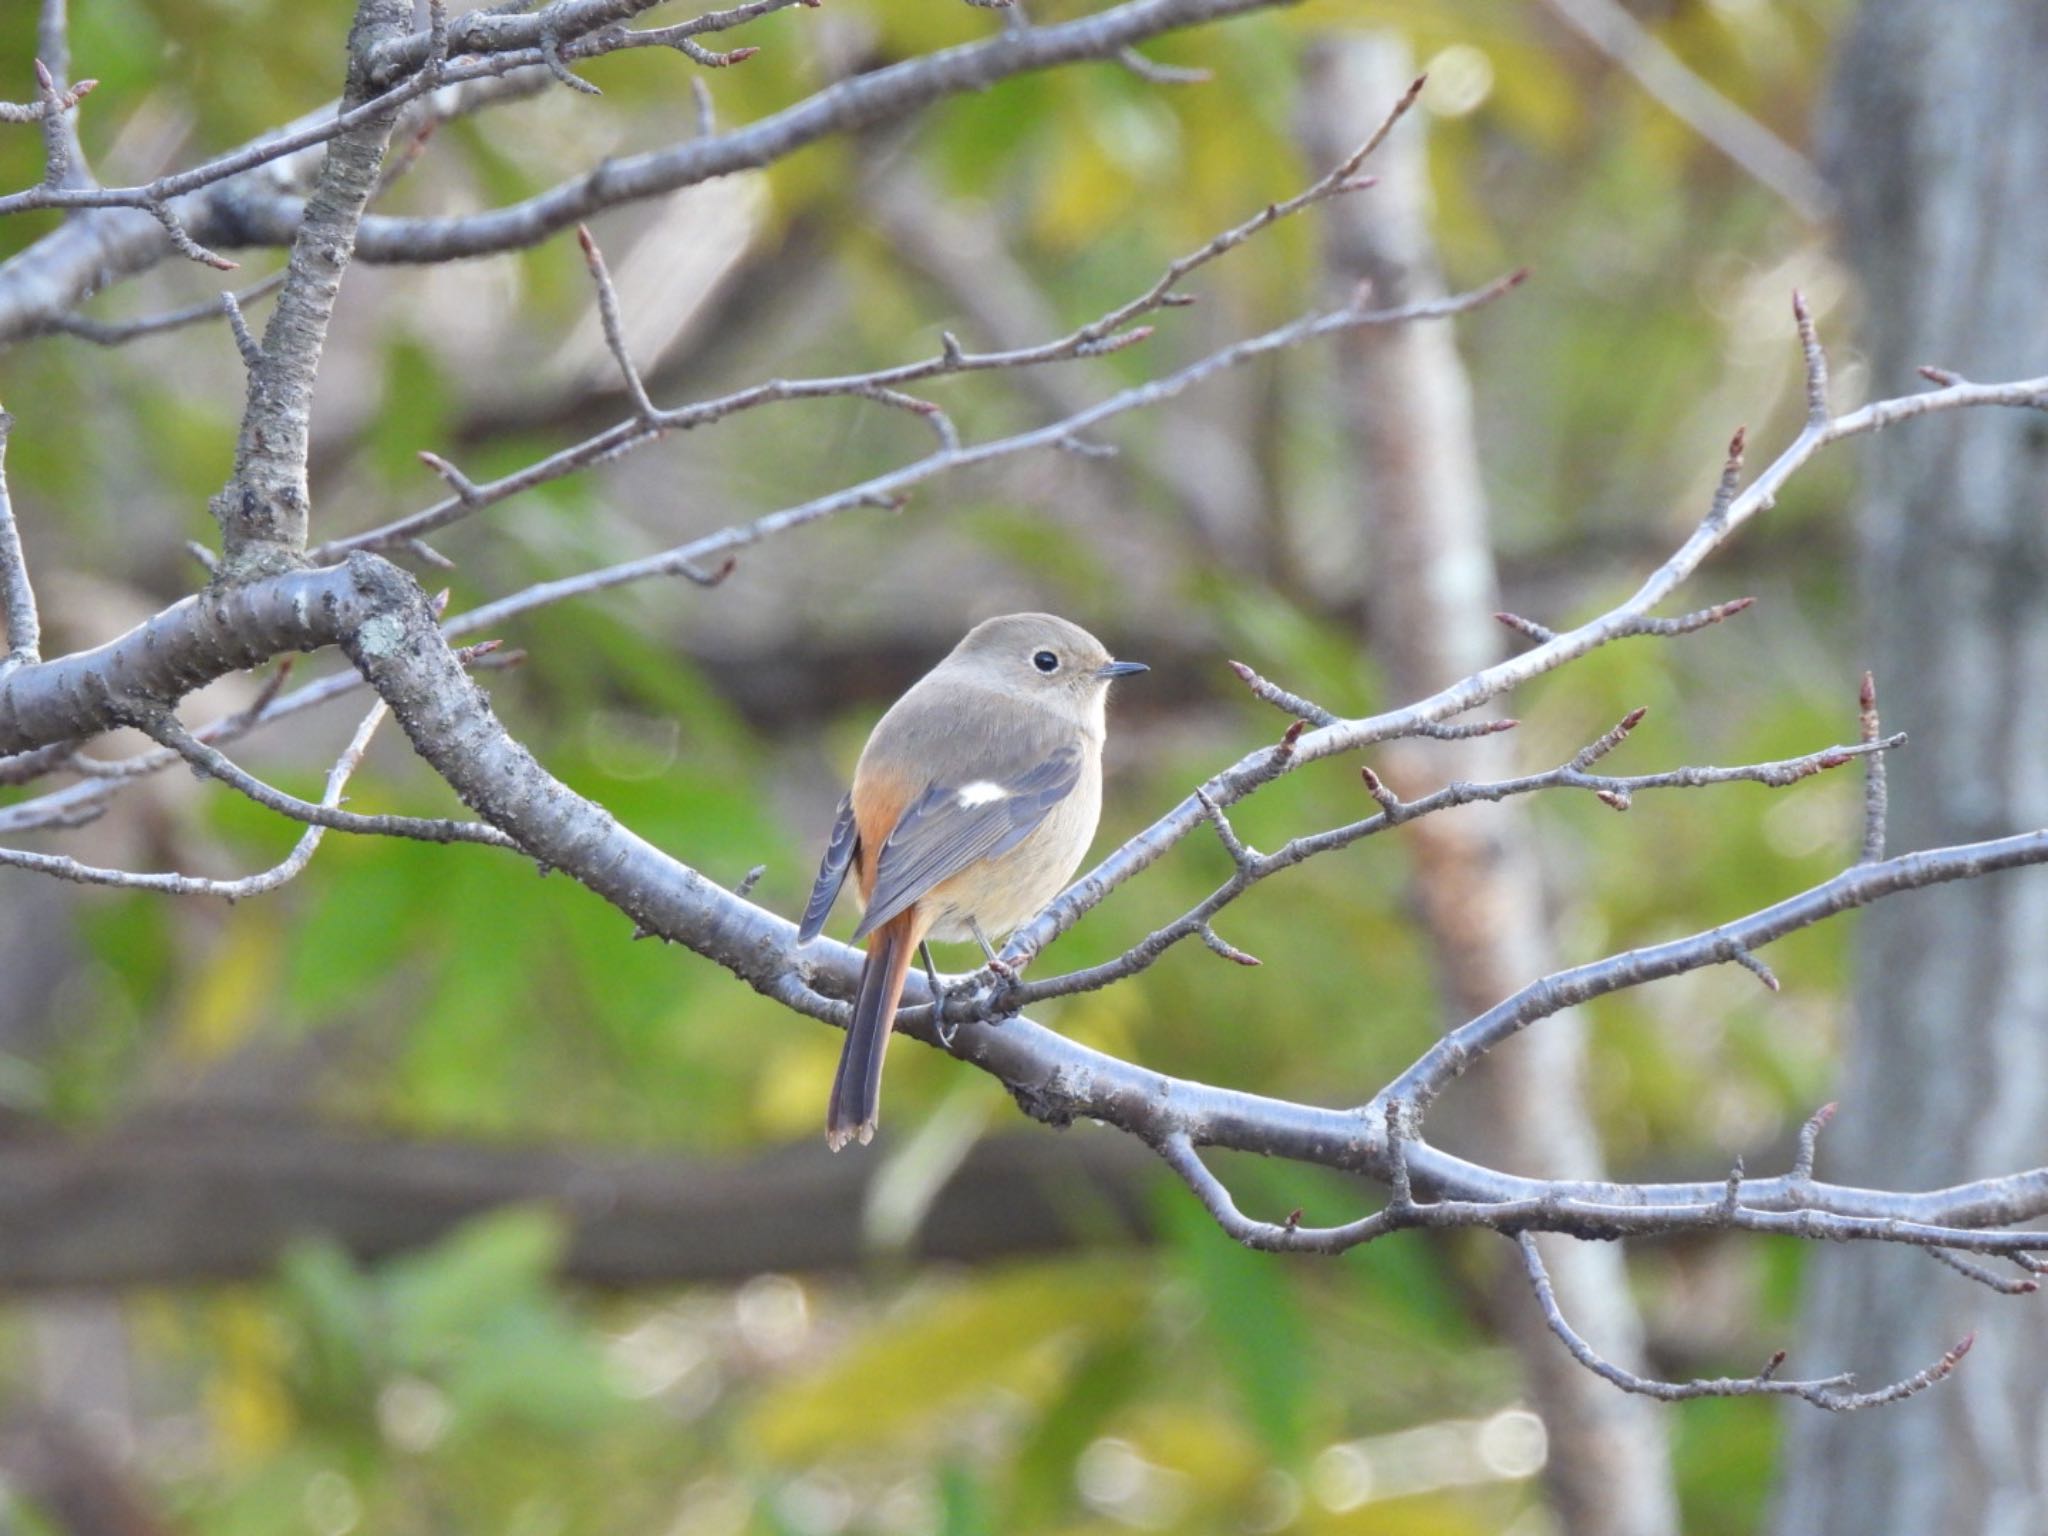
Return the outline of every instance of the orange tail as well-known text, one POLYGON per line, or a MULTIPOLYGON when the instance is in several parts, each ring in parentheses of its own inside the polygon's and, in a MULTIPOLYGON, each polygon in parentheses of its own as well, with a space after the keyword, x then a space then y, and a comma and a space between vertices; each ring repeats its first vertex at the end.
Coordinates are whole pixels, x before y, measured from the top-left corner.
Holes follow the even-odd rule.
POLYGON ((910 963, 922 932, 915 907, 886 922, 872 935, 831 1096, 827 1124, 827 1144, 835 1152, 856 1138, 863 1144, 870 1142, 878 1121, 879 1096, 883 1062, 910 963))

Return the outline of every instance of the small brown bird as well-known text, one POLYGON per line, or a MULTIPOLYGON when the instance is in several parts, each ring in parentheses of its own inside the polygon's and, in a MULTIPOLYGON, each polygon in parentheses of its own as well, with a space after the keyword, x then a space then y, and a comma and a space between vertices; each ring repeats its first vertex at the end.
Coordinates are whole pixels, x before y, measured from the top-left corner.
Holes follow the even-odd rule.
POLYGON ((865 914, 853 937, 869 946, 829 1105, 826 1141, 835 1150, 875 1133, 883 1060, 913 952, 922 952, 927 973, 936 975, 925 941, 976 941, 994 961, 989 934, 1004 935, 1032 916, 1067 882, 1092 841, 1099 814, 1108 684, 1147 667, 1116 659, 1086 630, 1049 614, 1016 614, 983 621, 881 718, 859 759, 800 927, 799 943, 817 937, 851 868, 865 914))

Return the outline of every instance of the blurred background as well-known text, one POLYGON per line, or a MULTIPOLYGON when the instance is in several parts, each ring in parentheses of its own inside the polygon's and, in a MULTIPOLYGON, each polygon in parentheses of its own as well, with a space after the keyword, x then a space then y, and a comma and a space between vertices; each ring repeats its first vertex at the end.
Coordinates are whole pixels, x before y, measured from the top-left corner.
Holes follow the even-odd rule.
MULTIPOLYGON (((631 930, 595 896, 489 851, 334 837, 295 884, 237 907, 0 875, 0 1456, 20 1531, 554 1536, 1006 1532, 1743 1532, 1782 1529, 2042 1529, 2037 1313, 1908 1254, 1900 1262, 1759 1240, 1665 1242, 1556 1256, 1594 1342, 1661 1375, 1749 1374, 1784 1346, 1801 1374, 1911 1372, 1976 1323, 1993 1330, 1956 1382, 1896 1409, 1817 1427, 1759 1400, 1643 1405, 1584 1375, 1556 1348, 1489 1234, 1403 1235, 1334 1261, 1242 1251, 1137 1147, 1090 1126, 1054 1134, 939 1052, 898 1047, 878 1144, 834 1160, 819 1131, 840 1037, 631 930), (1982 1434, 1961 1481, 1906 1497, 1899 1437, 1982 1434)), ((1959 8, 1897 0, 1313 0, 1148 47, 1194 85, 1098 63, 1031 77, 598 221, 638 360, 664 404, 792 377, 1057 336, 1148 286, 1167 260, 1304 184, 1367 135, 1418 69, 1430 82, 1363 193, 1280 226, 1201 273, 1149 343, 1098 360, 935 387, 970 439, 1036 424, 1370 283, 1389 302, 1533 267, 1527 287, 1455 324, 1280 353, 1106 430, 1119 458, 1023 457, 750 549, 720 588, 647 584, 525 615, 501 633, 529 659, 489 682, 499 711, 556 774, 707 875, 797 912, 851 762, 878 712, 978 618, 1028 605, 1072 616, 1154 671, 1119 694, 1102 849, 1285 724, 1242 690, 1231 657, 1346 715, 1384 707, 1517 647, 1493 608, 1564 626, 1621 598, 1703 514, 1738 423, 1763 461, 1805 408, 1789 295, 1803 288, 1831 345, 1837 408, 1913 389, 1921 361, 2000 378, 2048 368, 2039 280, 2048 27, 2025 0, 1959 8)), ((1613 771, 1781 757, 1853 739, 1862 669, 1911 671, 1887 725, 1952 730, 1944 780, 1902 781, 1902 845, 2037 825, 2041 429, 1944 418, 1820 459, 1686 593, 1689 607, 1755 593, 1755 611, 1686 639, 1616 644, 1503 702, 1517 732, 1373 761, 1402 786, 1554 767, 1636 705, 1651 711, 1613 771), (1965 831, 1938 824, 1942 785, 1965 790, 1965 831), (1952 553, 1977 587, 1931 574, 1952 553)), ((1860 785, 1844 774, 1797 785, 1477 809, 1315 862, 1259 887, 1221 925, 1256 971, 1186 945, 1136 981, 1044 1009, 1053 1028, 1165 1072, 1323 1103, 1361 1103, 1445 1025, 1547 969, 1709 926, 1821 880, 1857 856, 1860 785)), ((1899 1040, 1856 1008, 1857 930, 1835 922, 1773 948, 1782 996, 1731 966, 1621 995, 1534 1032, 1444 1104, 1431 1135, 1516 1169, 1698 1178, 1785 1165, 1797 1126, 1851 1074, 1824 1174, 1916 1186, 2043 1162, 2041 1016, 2015 883, 1972 894, 1938 944, 1918 945, 1933 899, 1901 917, 1882 991, 1911 1001, 1899 1040), (1978 979, 1960 993, 1896 969, 1932 948, 1978 979)), ((315 413, 315 538, 367 527, 436 499, 423 448, 484 479, 625 415, 579 254, 565 236, 514 257, 349 273, 315 413)), ((228 333, 211 324, 110 348, 52 335, 0 355, 13 485, 53 653, 106 639, 204 580, 186 551, 229 467, 244 386, 228 333)), ((518 498, 451 531, 453 610, 793 504, 926 452, 923 424, 865 402, 754 411, 518 498)), ((331 96, 350 7, 269 0, 73 0, 84 145, 110 185, 198 161, 331 96)), ((505 203, 597 161, 694 132, 686 61, 654 49, 587 64, 603 101, 557 89, 441 130, 380 206, 439 213, 505 203)), ((725 36, 760 56, 705 78, 722 125, 758 117, 844 75, 989 33, 1002 18, 945 0, 832 0, 725 36)), ((169 772, 60 844, 91 862, 231 875, 279 858, 295 830, 236 797, 169 772)), ((1229 865, 1194 837, 1043 957, 1058 970, 1106 958, 1204 896, 1229 865)), ((1262 846, 1363 814, 1354 761, 1269 786, 1237 821, 1262 846)), ((1336 1221, 1374 1194, 1318 1170, 1218 1161, 1247 1207, 1336 1221)), ((354 726, 344 708, 250 740, 243 761, 306 793, 354 726)), ((436 812, 453 801, 390 731, 350 789, 355 806, 436 812)), ((220 279, 176 262, 101 296, 91 313, 126 318, 204 297, 220 279)), ((30 95, 34 6, 0 15, 0 96, 30 95)), ((0 187, 40 178, 36 132, 0 131, 0 187)), ((53 227, 30 215, 0 224, 0 258, 53 227)), ((193 719, 252 698, 254 677, 194 700, 193 719)))

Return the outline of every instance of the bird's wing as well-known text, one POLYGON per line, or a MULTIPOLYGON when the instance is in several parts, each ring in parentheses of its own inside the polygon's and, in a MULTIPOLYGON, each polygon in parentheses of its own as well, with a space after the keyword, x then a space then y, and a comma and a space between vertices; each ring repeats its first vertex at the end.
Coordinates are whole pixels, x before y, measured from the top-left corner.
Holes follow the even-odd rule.
POLYGON ((844 882, 858 843, 858 830, 850 793, 840 802, 826 851, 800 925, 798 943, 808 943, 820 933, 844 882))
POLYGON ((931 889, 980 859, 997 857, 1011 850, 1042 823, 1049 812, 1075 788, 1083 771, 1084 754, 1078 743, 1062 745, 1005 778, 953 774, 930 784, 902 815, 880 849, 866 913, 854 936, 857 941, 903 911, 931 889))

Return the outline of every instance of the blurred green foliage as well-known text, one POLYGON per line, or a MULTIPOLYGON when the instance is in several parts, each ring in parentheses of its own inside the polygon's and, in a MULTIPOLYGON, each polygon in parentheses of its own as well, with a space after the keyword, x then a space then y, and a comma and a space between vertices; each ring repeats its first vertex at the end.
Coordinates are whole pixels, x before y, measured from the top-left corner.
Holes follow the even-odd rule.
MULTIPOLYGON (((573 1294, 551 1278, 561 1233, 545 1212, 509 1212, 369 1271, 313 1242, 263 1285, 137 1300, 132 1335, 156 1400, 198 1420, 197 1448, 142 1463, 193 1533, 696 1532, 1501 1531, 1537 1498, 1525 1475, 1348 1502, 1343 1473, 1413 1426, 1484 1421, 1516 1403, 1514 1362, 1480 1320, 1490 1251, 1403 1237, 1335 1263, 1277 1260, 1232 1247, 1176 1188, 1160 1189, 1158 1247, 989 1268, 618 1299, 573 1294)), ((1783 296, 1797 273, 1827 301, 1840 291, 1807 229, 1527 5, 1472 0, 1319 0, 1151 49, 1215 80, 1171 90, 1104 66, 1027 78, 931 110, 904 148, 948 195, 977 202, 1070 324, 1129 296, 1172 256, 1303 181, 1292 128, 1302 45, 1332 27, 1389 27, 1468 93, 1431 120, 1439 236, 1456 282, 1529 263, 1539 281, 1463 327, 1507 576, 1560 622, 1607 604, 1701 505, 1734 421, 1769 443, 1797 389, 1783 296)), ((230 912, 96 893, 77 902, 77 976, 58 1043, 5 1079, 18 1108, 88 1127, 250 1056, 305 1061, 324 1110, 422 1133, 739 1152, 815 1133, 839 1042, 680 952, 629 942, 628 920, 574 885, 484 850, 331 839, 302 881, 230 912)), ((845 771, 885 692, 832 687, 833 709, 792 727, 752 720, 676 617, 678 606, 748 603, 744 578, 715 594, 637 591, 529 615, 505 631, 532 659, 489 682, 501 709, 557 775, 721 882, 766 863, 762 899, 793 911, 820 831, 788 806, 845 771)), ((1248 972, 1188 946, 1136 982, 1047 1010, 1055 1028, 1164 1070, 1274 1094, 1352 1103, 1408 1061, 1439 1025, 1428 960, 1402 896, 1402 849, 1389 838, 1308 865, 1239 902, 1223 931, 1267 963, 1248 972)), ((18 502, 66 639, 89 642, 194 583, 179 553, 228 467, 241 384, 224 335, 203 329, 112 355, 57 338, 0 357, 18 502)), ((1682 642, 1620 644, 1517 696, 1525 763, 1549 767, 1639 703, 1652 709, 1615 771, 1795 754, 1854 729, 1841 567, 1843 467, 1816 468, 1702 580, 1701 600, 1759 591, 1755 616, 1682 642)), ((1825 1092, 1846 930, 1832 925, 1773 949, 1785 1000, 1730 968, 1594 1005, 1597 1110, 1616 1167, 1707 1170, 1786 1133, 1825 1092)), ((1624 818, 1586 799, 1534 805, 1567 960, 1689 931, 1809 883, 1845 854, 1855 786, 1827 779, 1788 791, 1641 798, 1624 818)), ((129 177, 229 146, 331 95, 346 9, 259 0, 80 0, 74 70, 102 80, 81 121, 89 153, 129 177)), ((751 416, 649 451, 677 476, 674 503, 626 508, 598 476, 534 492, 450 540, 455 608, 836 486, 918 450, 915 423, 839 404, 751 416)), ((415 462, 567 334, 589 304, 580 266, 559 241, 473 270, 516 294, 521 332, 481 364, 403 293, 419 274, 357 274, 330 372, 322 505, 353 527, 432 495, 415 462)), ((1105 846, 1277 728, 1219 666, 1232 654, 1345 711, 1387 702, 1349 613, 1199 562, 1172 594, 1213 665, 1165 680, 1188 724, 1132 703, 1145 753, 1114 760, 1105 846)), ((903 269, 864 218, 857 146, 834 142, 773 166, 759 245, 822 230, 841 300, 688 389, 916 356, 952 318, 942 297, 903 269)), ((602 103, 562 93, 445 131, 388 206, 426 212, 453 178, 486 204, 525 196, 599 155, 665 142, 689 116, 682 60, 648 51, 590 64, 602 103)), ((1100 545, 986 485, 949 489, 896 522, 834 526, 760 551, 748 569, 864 571, 900 539, 937 530, 1046 604, 1116 629, 1120 570, 1100 545)), ((1840 0, 1667 0, 1644 11, 1675 50, 1788 137, 1802 139, 1840 0)), ((826 18, 842 53, 881 61, 987 34, 989 15, 957 4, 838 0, 749 28, 760 57, 710 80, 724 122, 777 109, 819 82, 826 18)), ((1104 365, 1132 380, 1300 309, 1317 284, 1315 229, 1304 220, 1203 274, 1201 316, 1104 365)), ((1695 1403, 1672 1412, 1688 1531, 1749 1530, 1769 1475, 1775 1419, 1755 1404, 1695 1403)), ((1227 869, 1221 850, 1195 838, 1061 943, 1047 965, 1097 962, 1206 893, 1227 869)), ((291 830, 229 795, 167 797, 142 847, 161 860, 202 848, 247 869, 280 856, 291 830)), ((1791 1307, 1790 1245, 1728 1255, 1745 1306, 1698 1369, 1751 1369, 1791 1307)), ((1269 787, 1238 821, 1262 845, 1359 814, 1354 764, 1326 764, 1269 787)), ((902 1048, 890 1069, 891 1126, 916 1127, 947 1101, 1012 1125, 1001 1091, 935 1053, 902 1048)), ((1313 1171, 1231 1165, 1223 1170, 1256 1208, 1350 1214, 1366 1193, 1313 1171)), ((1315 421, 1290 426, 1281 500, 1341 496, 1348 465, 1315 421)), ((446 796, 389 741, 351 788, 357 805, 435 808, 446 796)), ((478 435, 460 457, 478 477, 525 463, 574 431, 546 421, 478 435)), ((1034 419, 1036 408, 998 381, 946 399, 970 434, 1034 419)), ((1637 1272, 1652 1325, 1686 1298, 1687 1253, 1650 1253, 1637 1272)), ((180 266, 99 301, 125 315, 204 292, 202 275, 180 266)), ((31 7, 0 17, 0 95, 25 96, 31 7)), ((1307 409, 1327 377, 1312 356, 1274 364, 1261 386, 1307 409)), ((0 186, 40 175, 34 133, 0 133, 0 186)), ((1149 489, 1129 515, 1162 548, 1185 538, 1149 489)), ((317 782, 317 750, 270 764, 298 790, 317 782)), ((33 217, 0 224, 0 258, 51 227, 33 217)), ((10 1327, 8 1381, 24 1387, 23 1345, 10 1327)))

